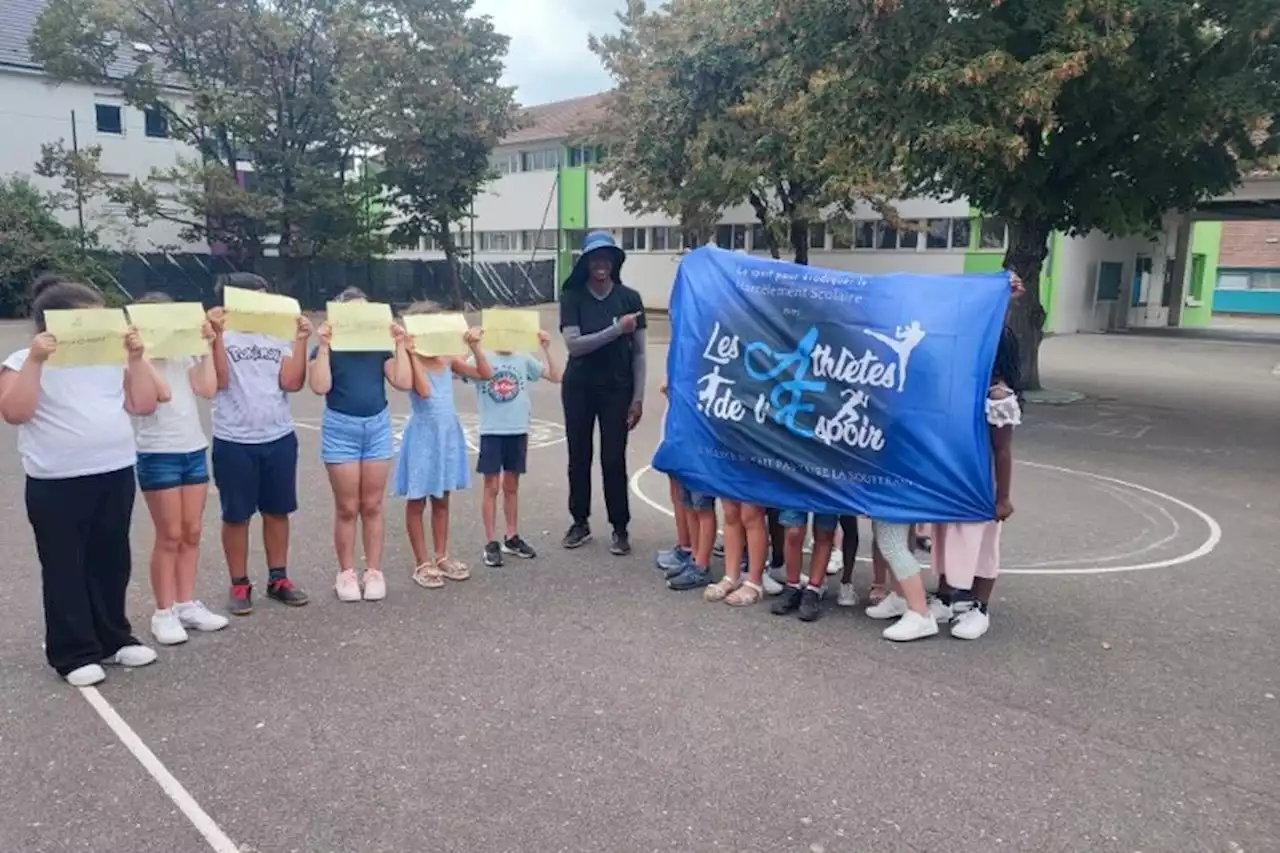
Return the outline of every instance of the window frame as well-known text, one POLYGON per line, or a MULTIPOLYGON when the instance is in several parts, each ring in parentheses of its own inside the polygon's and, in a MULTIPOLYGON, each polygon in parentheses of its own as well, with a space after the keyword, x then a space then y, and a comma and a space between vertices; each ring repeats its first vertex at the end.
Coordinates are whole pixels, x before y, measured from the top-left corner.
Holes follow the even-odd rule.
POLYGON ((125 135, 124 107, 118 104, 95 102, 95 128, 97 133, 105 135, 120 136, 125 135), (114 110, 116 121, 116 130, 103 130, 103 114, 104 110, 109 111, 114 110))
POLYGON ((164 111, 158 107, 152 107, 144 109, 144 134, 146 138, 159 140, 171 138, 169 130, 168 119, 164 111), (153 121, 158 122, 158 133, 153 133, 153 121))

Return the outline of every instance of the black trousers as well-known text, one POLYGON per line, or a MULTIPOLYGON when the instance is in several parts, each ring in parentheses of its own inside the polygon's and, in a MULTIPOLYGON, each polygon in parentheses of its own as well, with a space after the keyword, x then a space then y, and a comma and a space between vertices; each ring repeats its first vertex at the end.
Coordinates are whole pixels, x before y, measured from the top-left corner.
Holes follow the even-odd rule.
POLYGON ((134 471, 131 467, 112 472, 66 479, 27 479, 25 495, 28 518, 34 533, 41 567, 46 635, 46 655, 49 663, 61 676, 115 654, 123 646, 137 644, 125 612, 125 596, 131 573, 130 526, 135 496, 134 471))
POLYGON ((592 507, 592 473, 596 424, 599 428, 601 469, 608 519, 614 530, 626 530, 630 521, 626 451, 629 434, 626 421, 633 395, 632 385, 606 385, 578 382, 567 382, 561 385, 568 453, 569 511, 575 523, 588 523, 592 507))

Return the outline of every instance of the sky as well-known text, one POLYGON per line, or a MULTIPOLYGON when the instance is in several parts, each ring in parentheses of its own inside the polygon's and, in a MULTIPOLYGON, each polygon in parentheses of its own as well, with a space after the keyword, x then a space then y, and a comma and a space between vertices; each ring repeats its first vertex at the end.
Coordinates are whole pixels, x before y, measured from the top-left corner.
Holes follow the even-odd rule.
POLYGON ((625 6, 625 0, 475 0, 474 13, 490 15, 499 31, 511 38, 505 83, 517 87, 517 101, 526 106, 606 91, 611 81, 587 46, 589 35, 616 31, 618 25, 615 14, 625 6))

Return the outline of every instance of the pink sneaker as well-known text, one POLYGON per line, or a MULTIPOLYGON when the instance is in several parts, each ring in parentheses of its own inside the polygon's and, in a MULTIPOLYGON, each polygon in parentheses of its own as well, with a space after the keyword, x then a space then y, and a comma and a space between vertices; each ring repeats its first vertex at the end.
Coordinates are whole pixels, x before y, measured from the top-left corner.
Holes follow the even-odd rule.
POLYGON ((338 572, 335 584, 335 591, 339 601, 352 602, 361 600, 361 591, 356 571, 352 568, 338 572))
POLYGON ((385 599, 387 591, 383 573, 377 569, 366 569, 364 576, 364 594, 363 596, 365 601, 380 601, 385 599))

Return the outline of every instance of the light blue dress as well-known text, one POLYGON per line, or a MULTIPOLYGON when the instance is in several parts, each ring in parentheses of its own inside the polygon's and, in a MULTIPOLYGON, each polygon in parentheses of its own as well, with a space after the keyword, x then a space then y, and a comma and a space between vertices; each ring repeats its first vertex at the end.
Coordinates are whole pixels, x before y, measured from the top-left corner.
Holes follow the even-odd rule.
POLYGON ((412 413, 404 428, 394 474, 394 495, 410 499, 440 498, 451 492, 465 489, 469 486, 468 450, 464 433, 456 412, 454 397, 454 376, 451 367, 437 373, 424 372, 432 390, 430 397, 425 399, 410 391, 412 413))

